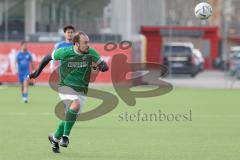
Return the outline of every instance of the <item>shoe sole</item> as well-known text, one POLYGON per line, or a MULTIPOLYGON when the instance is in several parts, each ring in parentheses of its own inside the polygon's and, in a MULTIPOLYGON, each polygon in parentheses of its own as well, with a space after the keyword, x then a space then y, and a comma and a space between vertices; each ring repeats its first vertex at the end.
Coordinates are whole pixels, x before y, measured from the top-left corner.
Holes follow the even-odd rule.
POLYGON ((68 146, 69 145, 63 144, 58 144, 62 147, 67 148, 68 146))

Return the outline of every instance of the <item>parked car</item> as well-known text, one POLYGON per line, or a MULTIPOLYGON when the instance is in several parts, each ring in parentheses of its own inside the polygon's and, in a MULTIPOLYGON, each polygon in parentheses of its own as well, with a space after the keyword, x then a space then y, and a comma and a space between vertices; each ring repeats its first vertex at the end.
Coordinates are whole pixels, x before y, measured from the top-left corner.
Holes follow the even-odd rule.
POLYGON ((172 42, 174 43, 169 43, 163 46, 163 61, 164 65, 166 65, 173 74, 188 74, 192 77, 196 76, 198 74, 199 70, 200 62, 198 57, 194 52, 194 47, 192 43, 186 43, 176 42, 172 42))

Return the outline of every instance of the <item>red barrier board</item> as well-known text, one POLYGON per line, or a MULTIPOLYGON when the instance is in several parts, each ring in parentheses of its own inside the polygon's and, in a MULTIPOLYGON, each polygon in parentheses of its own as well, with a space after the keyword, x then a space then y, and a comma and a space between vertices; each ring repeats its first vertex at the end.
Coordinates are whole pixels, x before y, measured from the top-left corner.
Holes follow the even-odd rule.
MULTIPOLYGON (((14 65, 17 53, 20 47, 19 43, 0 43, 0 82, 14 83, 18 82, 17 73, 14 73, 14 65)), ((101 83, 110 83, 111 81, 111 64, 113 56, 119 54, 123 54, 127 56, 128 63, 129 62, 131 62, 131 48, 127 49, 128 50, 123 50, 118 47, 115 50, 111 51, 106 51, 104 48, 104 44, 91 44, 91 47, 95 48, 99 53, 102 58, 106 61, 110 68, 109 72, 103 73, 99 73, 96 82, 101 83)), ((30 43, 29 41, 28 45, 28 49, 32 54, 34 64, 35 68, 37 68, 42 58, 47 54, 52 52, 54 44, 52 43, 30 43)), ((35 82, 48 83, 49 77, 51 73, 50 68, 50 64, 48 64, 43 71, 40 76, 35 82)), ((121 69, 121 64, 119 64, 119 68, 115 69, 121 69)))

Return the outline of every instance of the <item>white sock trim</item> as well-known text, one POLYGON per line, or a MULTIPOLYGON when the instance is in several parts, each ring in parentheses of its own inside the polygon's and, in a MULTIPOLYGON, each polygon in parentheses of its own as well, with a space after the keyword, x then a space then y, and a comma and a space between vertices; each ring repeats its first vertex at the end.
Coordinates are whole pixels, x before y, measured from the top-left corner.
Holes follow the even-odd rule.
POLYGON ((55 137, 53 134, 53 139, 55 142, 59 142, 60 140, 56 138, 55 137))
POLYGON ((62 135, 64 136, 68 138, 70 137, 66 135, 62 135))

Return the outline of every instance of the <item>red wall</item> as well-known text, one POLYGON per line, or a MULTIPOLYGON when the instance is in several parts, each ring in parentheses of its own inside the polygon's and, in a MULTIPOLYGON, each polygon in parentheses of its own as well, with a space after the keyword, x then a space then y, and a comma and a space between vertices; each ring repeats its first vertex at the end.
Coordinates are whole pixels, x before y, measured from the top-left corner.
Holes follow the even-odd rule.
MULTIPOLYGON (((19 49, 19 43, 0 43, 0 82, 18 82, 17 75, 15 72, 14 74, 11 65, 12 67, 15 58, 14 57, 16 53, 19 49), (10 52, 14 50, 15 48, 15 54, 10 52)), ((34 61, 35 69, 38 66, 41 60, 47 53, 51 53, 54 45, 53 43, 28 43, 28 48, 31 53, 32 53, 34 61)), ((122 50, 118 48, 113 51, 105 51, 104 48, 104 44, 92 44, 91 47, 95 48, 100 54, 101 56, 108 64, 111 68, 111 64, 113 55, 118 54, 120 53, 125 55, 128 57, 128 61, 131 62, 131 48, 130 48, 126 50, 122 50)), ((110 83, 111 81, 111 71, 107 71, 109 72, 102 73, 100 72, 97 77, 96 82, 103 83, 110 83)), ((49 63, 40 76, 36 81, 36 82, 40 82, 47 83, 49 79, 50 73, 49 63)), ((121 67, 117 68, 121 70, 121 67)), ((121 66, 121 64, 118 65, 121 66)))

